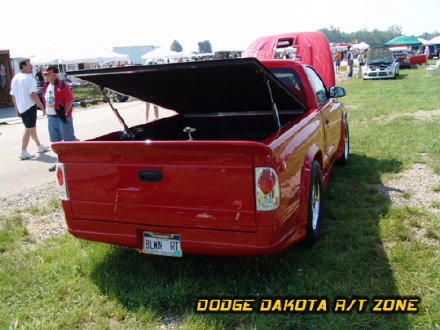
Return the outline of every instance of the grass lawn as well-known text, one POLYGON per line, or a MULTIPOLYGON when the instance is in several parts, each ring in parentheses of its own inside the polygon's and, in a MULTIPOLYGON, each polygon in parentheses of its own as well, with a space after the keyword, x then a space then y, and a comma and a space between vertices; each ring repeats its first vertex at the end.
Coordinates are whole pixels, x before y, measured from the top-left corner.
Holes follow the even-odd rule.
POLYGON ((102 99, 103 96, 101 92, 98 87, 90 86, 92 87, 87 86, 85 87, 78 87, 73 89, 73 92, 76 99, 94 99, 92 98, 98 99, 102 99))
MULTIPOLYGON (((425 163, 439 173, 440 137, 440 121, 438 116, 430 119, 420 115, 440 108, 440 75, 427 74, 423 66, 405 70, 394 80, 364 81, 360 79, 341 79, 338 84, 346 88, 348 94, 343 100, 348 107, 351 139, 351 159, 348 165, 334 168, 327 196, 323 238, 313 249, 297 245, 276 255, 253 257, 186 256, 182 258, 170 258, 145 255, 130 249, 79 240, 67 234, 38 244, 29 244, 32 240, 23 225, 23 209, 0 217, 0 329, 153 329, 177 327, 183 329, 437 329, 440 325, 439 252, 440 221, 438 216, 440 203, 433 203, 436 213, 422 207, 393 205, 389 197, 379 194, 375 186, 395 177, 415 163, 425 163), (195 313, 196 304, 199 297, 252 298, 256 299, 310 297, 328 300, 329 312, 247 313, 195 313), (421 297, 418 313, 375 313, 371 311, 373 298, 392 297, 421 297), (332 311, 336 298, 362 297, 368 299, 367 310, 336 313, 332 311)), ((56 201, 47 206, 32 211, 37 214, 60 205, 56 201)), ((439 192, 439 186, 433 184, 432 190, 439 192)))

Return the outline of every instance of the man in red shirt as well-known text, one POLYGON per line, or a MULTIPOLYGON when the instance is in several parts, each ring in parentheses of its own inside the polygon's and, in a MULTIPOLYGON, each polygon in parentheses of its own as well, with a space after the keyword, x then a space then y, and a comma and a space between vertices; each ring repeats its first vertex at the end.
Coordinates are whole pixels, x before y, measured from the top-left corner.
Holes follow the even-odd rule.
MULTIPOLYGON (((45 103, 48 120, 48 126, 51 143, 62 141, 74 141, 78 140, 74 133, 72 111, 73 113, 73 94, 71 88, 65 84, 65 82, 60 80, 58 75, 59 71, 57 66, 49 66, 43 73, 48 81, 45 85, 43 91, 43 95, 45 103)), ((49 169, 49 171, 54 171, 56 167, 54 166, 49 169)))

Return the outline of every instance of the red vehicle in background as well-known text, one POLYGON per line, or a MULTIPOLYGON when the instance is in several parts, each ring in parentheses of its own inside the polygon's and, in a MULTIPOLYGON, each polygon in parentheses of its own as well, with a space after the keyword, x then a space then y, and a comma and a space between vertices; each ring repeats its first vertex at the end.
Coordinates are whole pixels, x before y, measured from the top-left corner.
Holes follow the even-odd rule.
MULTIPOLYGON (((190 62, 163 65, 137 66, 72 72, 68 74, 109 89, 176 111, 174 116, 129 128, 124 123, 124 130, 86 141, 58 142, 52 146, 58 157, 57 177, 69 232, 80 238, 137 248, 145 253, 167 256, 181 256, 185 254, 252 255, 275 253, 303 239, 312 244, 318 240, 322 226, 323 190, 328 184, 332 167, 338 161, 344 163, 349 159, 349 134, 346 108, 337 99, 345 95, 345 89, 327 84, 334 69, 328 43, 317 48, 306 38, 305 50, 297 53, 302 59, 315 60, 320 70, 302 62, 289 59, 266 59, 244 58, 228 60, 190 62), (319 72, 330 73, 322 78, 319 72)), ((262 38, 261 45, 267 44, 262 38)))
POLYGON ((427 62, 427 56, 424 54, 415 54, 411 49, 410 51, 407 47, 400 46, 398 47, 389 47, 392 52, 394 56, 399 63, 401 68, 402 67, 409 67, 412 65, 417 65, 426 64, 427 62))
POLYGON ((317 71, 327 86, 335 86, 335 78, 333 62, 328 40, 322 32, 295 32, 263 37, 257 39, 242 53, 242 57, 254 57, 260 60, 273 59, 289 59, 299 61, 302 63, 310 65, 317 71))

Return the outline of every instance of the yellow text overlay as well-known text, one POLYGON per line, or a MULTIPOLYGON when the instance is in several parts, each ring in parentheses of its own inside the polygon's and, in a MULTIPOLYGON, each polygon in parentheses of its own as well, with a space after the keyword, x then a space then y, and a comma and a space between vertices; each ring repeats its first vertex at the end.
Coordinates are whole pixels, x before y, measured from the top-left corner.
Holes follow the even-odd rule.
POLYGON ((353 312, 362 312, 366 311, 384 313, 400 312, 403 313, 415 313, 419 311, 420 298, 416 297, 389 297, 369 299, 367 298, 339 298, 330 300, 325 298, 294 297, 296 298, 282 298, 284 299, 266 298, 259 299, 251 298, 201 298, 197 300, 196 311, 201 313, 208 312, 258 312, 262 313, 281 312, 313 313, 328 312, 342 313, 353 312))

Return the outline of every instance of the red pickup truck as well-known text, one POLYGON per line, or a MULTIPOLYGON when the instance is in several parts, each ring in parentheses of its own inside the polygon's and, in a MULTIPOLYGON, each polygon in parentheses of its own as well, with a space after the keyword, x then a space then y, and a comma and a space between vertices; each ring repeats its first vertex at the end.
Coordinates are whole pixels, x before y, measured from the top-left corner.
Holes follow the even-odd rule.
POLYGON ((336 161, 347 162, 349 155, 349 137, 346 109, 337 99, 346 94, 342 87, 327 88, 313 67, 293 60, 258 60, 254 58, 78 71, 70 74, 93 83, 176 111, 177 115, 84 141, 54 143, 53 148, 58 155, 57 177, 69 232, 79 238, 137 248, 146 253, 168 256, 180 256, 187 254, 251 255, 275 253, 303 239, 313 244, 319 237, 323 205, 323 190, 329 181, 331 169, 336 161))

